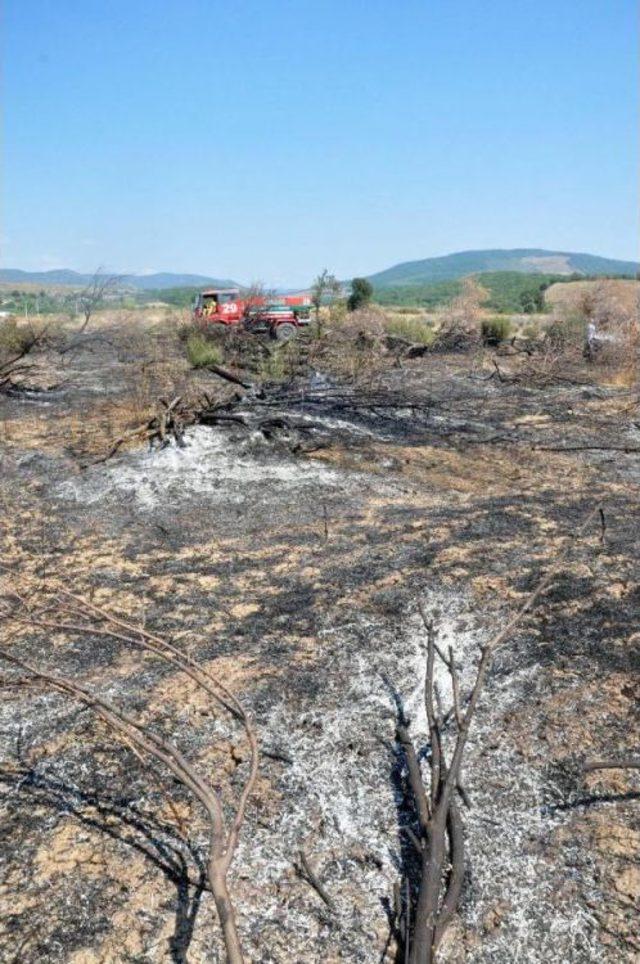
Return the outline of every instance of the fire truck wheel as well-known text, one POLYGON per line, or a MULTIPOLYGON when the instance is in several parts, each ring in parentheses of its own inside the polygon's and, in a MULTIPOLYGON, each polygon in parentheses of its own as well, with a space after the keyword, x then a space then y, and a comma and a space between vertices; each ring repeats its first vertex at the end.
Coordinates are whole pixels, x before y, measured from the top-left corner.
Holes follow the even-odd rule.
POLYGON ((271 337, 280 342, 285 342, 291 340, 296 334, 296 325, 285 322, 279 325, 278 325, 271 329, 271 337))

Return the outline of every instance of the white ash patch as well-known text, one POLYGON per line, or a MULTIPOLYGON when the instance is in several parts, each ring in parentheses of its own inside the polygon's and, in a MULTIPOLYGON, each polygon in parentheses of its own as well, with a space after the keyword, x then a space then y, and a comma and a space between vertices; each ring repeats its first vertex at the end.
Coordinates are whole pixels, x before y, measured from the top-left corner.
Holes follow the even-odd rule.
MULTIPOLYGON (((264 746, 282 747, 294 763, 282 766, 276 784, 281 797, 276 818, 245 831, 234 864, 241 926, 249 943, 269 952, 269 960, 322 962, 339 951, 348 960, 379 963, 389 929, 385 907, 399 878, 401 813, 392 776, 396 710, 390 684, 401 698, 418 752, 426 746, 427 725, 424 704, 426 633, 417 615, 401 631, 361 618, 338 628, 327 628, 321 637, 330 658, 320 686, 297 708, 283 700, 259 726, 264 746), (334 920, 310 886, 296 877, 291 866, 302 846, 338 909, 334 920), (239 896, 246 881, 260 894, 259 907, 239 896)), ((464 813, 467 873, 460 911, 461 925, 480 938, 464 952, 469 962, 596 962, 604 959, 594 923, 586 909, 558 893, 566 876, 566 856, 556 850, 549 859, 549 835, 570 816, 544 814, 540 762, 523 759, 509 740, 505 714, 522 703, 523 688, 538 674, 536 669, 491 676, 472 729, 462 778, 474 805, 464 813), (498 907, 498 924, 486 926, 498 907)), ((429 607, 441 611, 437 621, 439 646, 453 647, 463 695, 474 681, 480 646, 490 632, 479 624, 471 603, 459 597, 440 595, 429 607)), ((451 704, 450 678, 439 659, 435 676, 445 708, 451 704)), ((460 961, 461 946, 456 942, 442 949, 440 961, 460 961)), ((450 755, 455 728, 451 726, 445 739, 450 755)))
MULTIPOLYGON (((234 865, 239 880, 248 879, 261 890, 260 947, 269 949, 270 961, 325 961, 338 942, 349 960, 379 961, 390 928, 384 903, 391 900, 400 862, 399 800, 392 776, 396 710, 392 688, 402 700, 418 745, 427 731, 423 700, 425 657, 425 633, 419 616, 411 620, 409 628, 395 630, 361 616, 350 624, 326 629, 320 638, 330 656, 319 690, 313 691, 303 705, 295 708, 285 701, 273 709, 268 719, 259 721, 264 747, 282 746, 294 763, 282 766, 276 788, 283 795, 275 823, 245 832, 234 865), (302 846, 336 905, 338 926, 329 924, 329 914, 314 891, 292 873, 292 863, 302 846)), ((459 601, 441 598, 441 639, 455 641, 456 654, 461 665, 476 646, 477 633, 456 631, 448 609, 459 608, 459 601)), ((257 908, 239 899, 237 908, 248 933, 257 908)), ((444 698, 447 683, 443 675, 440 681, 444 698)))
POLYGON ((190 496, 204 495, 213 500, 228 503, 240 503, 255 496, 264 487, 299 489, 314 485, 337 489, 345 485, 345 474, 332 469, 319 462, 298 460, 287 456, 273 457, 269 450, 263 459, 256 456, 256 450, 261 444, 261 437, 256 436, 237 442, 218 429, 196 426, 185 433, 186 448, 179 448, 172 444, 163 449, 130 454, 106 464, 88 469, 83 476, 63 483, 57 489, 59 495, 89 504, 101 501, 113 494, 133 499, 141 509, 150 509, 162 502, 178 503, 190 496))
MULTIPOLYGON (((401 627, 360 615, 347 624, 326 627, 319 637, 327 658, 320 684, 292 702, 287 686, 267 717, 257 719, 262 746, 282 749, 293 759, 291 766, 263 759, 262 772, 268 774, 279 799, 272 813, 259 820, 252 809, 230 875, 243 939, 251 960, 318 964, 337 959, 379 964, 389 928, 384 902, 390 900, 399 877, 400 840, 398 798, 392 775, 396 711, 392 688, 401 699, 417 749, 425 747, 427 727, 423 701, 426 633, 417 614, 401 627), (310 886, 297 878, 291 866, 302 846, 338 909, 334 919, 310 886)), ((513 962, 590 964, 611 959, 597 940, 597 924, 567 886, 574 878, 583 890, 591 885, 591 858, 579 839, 550 848, 550 836, 572 818, 569 813, 545 812, 540 760, 523 758, 509 738, 507 718, 512 709, 522 710, 524 695, 544 683, 542 673, 535 667, 490 676, 472 729, 462 777, 474 807, 464 811, 467 871, 460 911, 461 926, 480 939, 463 950, 454 929, 440 956, 441 963, 509 964, 513 962)), ((426 604, 431 612, 437 611, 438 641, 442 648, 453 645, 464 695, 474 679, 479 647, 490 631, 479 624, 471 599, 441 593, 426 604)), ((445 707, 450 704, 449 675, 438 659, 435 673, 445 707)), ((39 695, 42 705, 55 705, 55 696, 39 695)), ((23 736, 31 736, 28 719, 23 736)), ((205 952, 217 959, 209 943, 205 952)), ((450 751, 453 729, 446 738, 450 751)), ((213 941, 221 939, 216 926, 213 941)), ((596 886, 589 893, 597 901, 596 886)))
POLYGON ((390 433, 385 433, 380 430, 376 430, 348 419, 303 413, 302 415, 298 416, 300 422, 318 425, 331 429, 341 431, 355 438, 363 438, 374 439, 377 441, 393 441, 394 435, 390 433))
MULTIPOLYGON (((466 850, 469 870, 463 905, 463 920, 481 932, 489 930, 481 946, 469 954, 469 961, 516 962, 593 962, 605 960, 604 950, 595 937, 598 928, 593 918, 566 888, 568 856, 560 846, 550 847, 550 837, 571 818, 569 813, 551 815, 545 811, 541 759, 528 761, 509 740, 505 715, 522 701, 522 693, 531 690, 540 677, 540 670, 534 667, 491 680, 471 731, 463 778, 472 798, 473 809, 464 811, 466 850), (496 926, 486 922, 498 910, 496 926)), ((580 859, 583 869, 592 862, 585 848, 580 859)))

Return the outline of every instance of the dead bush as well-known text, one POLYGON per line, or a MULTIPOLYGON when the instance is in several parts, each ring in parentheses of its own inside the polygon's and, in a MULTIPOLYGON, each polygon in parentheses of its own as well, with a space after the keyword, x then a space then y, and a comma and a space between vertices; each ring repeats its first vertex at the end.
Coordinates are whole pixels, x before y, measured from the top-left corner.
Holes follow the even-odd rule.
POLYGON ((466 352, 479 348, 481 341, 480 327, 476 322, 466 323, 454 319, 442 321, 433 343, 433 350, 445 352, 466 352))
POLYGON ((389 363, 384 343, 386 316, 384 311, 376 306, 370 305, 342 316, 339 311, 332 315, 332 322, 327 328, 321 340, 312 342, 309 360, 311 367, 329 371, 352 382, 358 382, 369 379, 389 363))
POLYGON ((0 323, 0 355, 4 358, 12 356, 24 356, 39 344, 43 343, 52 326, 37 322, 30 322, 18 323, 16 316, 11 316, 0 323))
POLYGON ((637 317, 630 317, 623 321, 619 322, 611 334, 611 340, 603 341, 601 348, 595 356, 595 362, 604 368, 609 379, 614 382, 631 388, 638 385, 640 378, 640 328, 637 317))
POLYGON ((638 377, 638 367, 640 360, 640 334, 638 318, 638 305, 630 305, 628 299, 623 299, 619 286, 614 282, 604 279, 585 289, 575 304, 559 305, 555 315, 546 329, 543 344, 545 354, 554 360, 555 367, 559 369, 584 354, 607 380, 626 385, 636 384, 638 377), (586 342, 589 325, 594 326, 595 333, 593 342, 588 352, 586 342))
POLYGON ((31 357, 54 341, 47 324, 29 322, 19 325, 15 318, 8 318, 0 326, 0 393, 23 390, 28 382, 38 371, 38 363, 31 357))
POLYGON ((481 313, 481 306, 487 297, 489 292, 474 278, 470 277, 462 280, 460 293, 451 299, 448 304, 441 307, 437 312, 438 319, 441 327, 452 328, 469 328, 478 325, 481 313))
POLYGON ((327 329, 337 326, 342 325, 347 315, 347 304, 345 299, 336 299, 328 305, 321 306, 314 311, 314 316, 312 321, 308 328, 308 332, 313 339, 321 340, 325 336, 327 329))
POLYGON ((29 338, 29 331, 28 326, 18 326, 17 320, 13 315, 0 323, 0 351, 7 354, 16 353, 22 350, 29 338))
MULTIPOLYGON (((193 373, 185 356, 178 329, 163 323, 151 329, 133 325, 125 326, 112 336, 110 342, 111 349, 116 351, 122 366, 119 393, 101 403, 99 418, 87 419, 74 443, 74 451, 83 457, 102 453, 114 440, 152 417, 156 411, 161 399, 169 401, 177 396, 184 398, 193 392, 193 373)), ((89 332, 85 338, 94 337, 89 332)))
POLYGON ((383 309, 375 305, 369 305, 351 312, 345 312, 341 319, 336 321, 336 328, 341 334, 356 338, 361 333, 367 336, 380 337, 384 336, 387 317, 383 309))
POLYGON ((614 328, 629 318, 630 312, 628 303, 622 296, 620 290, 615 281, 603 279, 586 288, 578 300, 578 309, 587 321, 593 322, 598 328, 606 330, 614 328))
POLYGON ((553 352, 559 355, 581 351, 584 345, 586 328, 586 321, 581 312, 572 310, 555 315, 546 327, 544 334, 545 350, 553 352))
POLYGON ((488 293, 474 277, 463 279, 460 293, 437 311, 437 333, 433 345, 434 350, 451 352, 469 351, 478 347, 481 341, 480 326, 481 306, 488 293))
POLYGON ((637 298, 635 304, 631 304, 621 296, 620 287, 610 280, 602 280, 583 293, 581 301, 581 309, 587 323, 595 325, 598 338, 596 351, 593 356, 593 361, 605 370, 611 380, 631 385, 637 382, 640 357, 639 305, 637 298))

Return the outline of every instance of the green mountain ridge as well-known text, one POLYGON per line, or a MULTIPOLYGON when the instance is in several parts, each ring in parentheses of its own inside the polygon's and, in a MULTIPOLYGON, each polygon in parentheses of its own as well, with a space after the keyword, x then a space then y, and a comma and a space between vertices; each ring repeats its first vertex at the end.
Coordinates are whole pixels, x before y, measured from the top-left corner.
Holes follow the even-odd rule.
POLYGON ((607 258, 585 253, 551 251, 544 249, 525 248, 521 249, 493 249, 458 252, 444 256, 400 263, 392 267, 368 276, 375 289, 426 284, 456 280, 469 275, 500 272, 516 272, 528 274, 581 275, 635 275, 640 269, 640 263, 607 258))

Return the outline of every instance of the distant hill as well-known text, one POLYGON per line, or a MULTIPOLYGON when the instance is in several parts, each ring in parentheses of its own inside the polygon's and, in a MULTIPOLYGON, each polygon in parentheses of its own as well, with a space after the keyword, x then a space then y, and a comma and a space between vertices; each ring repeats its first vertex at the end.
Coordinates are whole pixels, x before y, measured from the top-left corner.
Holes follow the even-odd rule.
POLYGON ((458 279, 472 274, 492 272, 517 272, 530 274, 579 275, 635 275, 640 269, 640 263, 606 258, 584 253, 560 252, 538 249, 516 249, 506 250, 496 249, 460 252, 440 257, 402 263, 369 276, 371 283, 377 288, 412 285, 421 285, 458 279))
POLYGON ((129 276, 127 281, 139 289, 145 290, 189 287, 193 288, 214 287, 238 287, 238 283, 230 279, 213 278, 194 274, 155 273, 147 275, 129 276))
MULTIPOLYGON (((606 258, 584 253, 561 252, 529 248, 508 250, 496 249, 459 252, 440 257, 402 263, 368 276, 376 290, 398 289, 453 282, 470 275, 504 272, 532 275, 579 276, 591 277, 601 275, 635 275, 640 269, 640 263, 606 258)), ((141 275, 122 274, 122 286, 139 291, 161 291, 169 289, 200 289, 207 286, 226 287, 239 286, 233 280, 186 273, 161 272, 141 275)), ((23 285, 84 287, 91 279, 92 275, 64 269, 35 272, 6 268, 0 270, 0 284, 23 285)))
MULTIPOLYGON (((199 288, 208 286, 221 287, 233 287, 236 283, 229 279, 220 279, 194 274, 155 273, 142 275, 122 275, 122 285, 140 290, 158 290, 184 287, 199 288)), ((62 285, 79 288, 84 286, 91 281, 93 275, 85 274, 66 269, 59 269, 41 272, 32 272, 15 269, 0 269, 0 284, 31 284, 40 285, 44 287, 62 285)))

